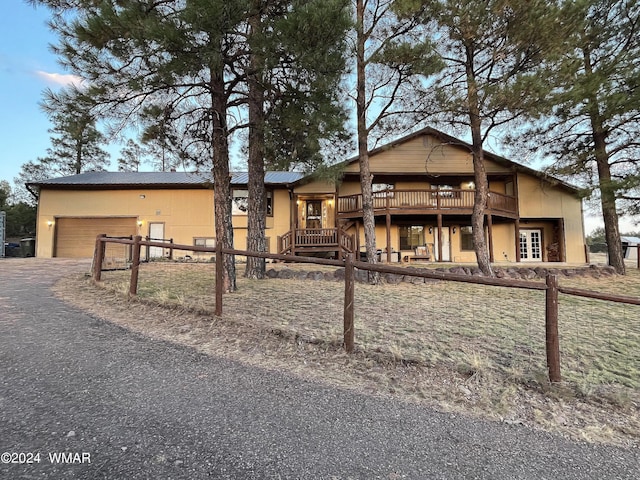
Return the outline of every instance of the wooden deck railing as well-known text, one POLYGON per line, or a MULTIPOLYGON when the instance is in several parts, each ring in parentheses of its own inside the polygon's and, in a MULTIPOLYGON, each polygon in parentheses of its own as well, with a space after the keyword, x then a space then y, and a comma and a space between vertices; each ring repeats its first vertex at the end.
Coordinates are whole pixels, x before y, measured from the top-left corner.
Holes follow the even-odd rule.
POLYGON ((353 236, 346 233, 340 228, 320 228, 316 229, 295 229, 286 233, 278 238, 278 249, 279 253, 284 254, 289 253, 294 254, 297 249, 308 251, 338 251, 342 254, 350 253, 354 252, 355 246, 355 240, 353 236))
MULTIPOLYGON (((471 212, 474 205, 475 191, 459 189, 441 190, 428 189, 424 190, 402 190, 394 189, 374 193, 373 203, 375 210, 379 212, 390 211, 397 213, 416 211, 432 211, 463 210, 471 212)), ((487 208, 500 213, 517 214, 517 198, 495 192, 489 192, 488 197, 487 208)), ((339 196, 337 206, 339 215, 358 214, 362 212, 362 194, 339 196)))

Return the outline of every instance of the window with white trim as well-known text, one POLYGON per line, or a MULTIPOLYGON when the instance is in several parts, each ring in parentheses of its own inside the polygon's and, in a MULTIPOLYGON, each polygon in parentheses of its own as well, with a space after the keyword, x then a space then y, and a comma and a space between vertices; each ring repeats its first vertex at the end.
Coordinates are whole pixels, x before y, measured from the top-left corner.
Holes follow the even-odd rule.
POLYGON ((213 248, 215 248, 216 244, 216 241, 214 237, 195 237, 194 240, 194 246, 213 248))
MULTIPOLYGON (((232 215, 247 215, 248 207, 248 189, 233 189, 232 215)), ((273 216, 273 198, 272 191, 268 190, 267 192, 266 210, 267 208, 267 216, 273 216)))
POLYGON ((394 189, 394 184, 384 183, 372 183, 372 191, 373 197, 378 198, 387 198, 385 197, 393 198, 393 192, 389 191, 394 189))

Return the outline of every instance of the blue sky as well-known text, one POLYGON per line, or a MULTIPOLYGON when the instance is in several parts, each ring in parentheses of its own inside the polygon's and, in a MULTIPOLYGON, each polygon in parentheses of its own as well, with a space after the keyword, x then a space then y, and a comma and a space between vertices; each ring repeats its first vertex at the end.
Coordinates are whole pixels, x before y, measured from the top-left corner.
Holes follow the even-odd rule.
POLYGON ((48 87, 55 89, 65 80, 64 72, 49 49, 49 44, 55 41, 46 24, 49 14, 44 7, 33 8, 20 0, 4 0, 3 5, 3 14, 0 18, 0 91, 2 110, 0 117, 0 144, 1 148, 0 171, 0 180, 12 181, 19 171, 22 164, 46 154, 46 149, 50 146, 48 129, 50 125, 46 116, 41 112, 38 104, 43 90, 48 87))

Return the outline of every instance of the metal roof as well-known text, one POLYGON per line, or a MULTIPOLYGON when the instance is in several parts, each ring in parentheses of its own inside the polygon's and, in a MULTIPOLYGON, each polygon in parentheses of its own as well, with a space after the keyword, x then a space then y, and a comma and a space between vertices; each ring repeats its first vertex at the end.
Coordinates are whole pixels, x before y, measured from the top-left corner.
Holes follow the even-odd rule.
MULTIPOLYGON (((70 176, 54 178, 31 183, 31 185, 42 187, 105 187, 111 186, 116 187, 155 186, 188 188, 189 187, 207 187, 212 185, 213 181, 212 175, 199 172, 103 172, 89 172, 70 176)), ((303 177, 303 173, 295 172, 265 172, 265 185, 286 185, 294 182, 303 177)), ((231 173, 231 185, 246 185, 248 181, 248 173, 244 172, 231 173)))
POLYGON ((640 245, 640 237, 630 236, 621 236, 621 241, 622 243, 626 243, 630 245, 640 245))

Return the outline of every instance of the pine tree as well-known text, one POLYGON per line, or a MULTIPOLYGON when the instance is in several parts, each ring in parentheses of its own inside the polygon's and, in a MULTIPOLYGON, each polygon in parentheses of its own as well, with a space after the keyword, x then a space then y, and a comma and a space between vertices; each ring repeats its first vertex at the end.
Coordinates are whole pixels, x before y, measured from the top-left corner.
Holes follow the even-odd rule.
MULTIPOLYGON (((87 80, 90 94, 101 106, 104 114, 125 123, 157 114, 154 122, 149 121, 144 139, 160 141, 163 149, 168 146, 203 169, 212 168, 214 189, 216 239, 225 249, 233 246, 231 207, 232 198, 229 180, 229 144, 234 133, 247 127, 245 115, 248 99, 264 88, 266 92, 276 92, 274 84, 295 92, 297 85, 284 81, 273 73, 296 71, 286 62, 299 60, 281 48, 282 55, 264 56, 275 64, 261 68, 250 59, 252 54, 279 44, 286 45, 289 37, 272 22, 281 18, 272 15, 272 9, 280 11, 284 20, 299 11, 317 12, 323 1, 193 0, 185 2, 161 2, 126 0, 95 2, 91 0, 76 0, 72 2, 76 15, 72 18, 60 14, 54 18, 53 25, 62 39, 56 50, 67 67, 87 80), (249 28, 255 19, 266 22, 268 35, 254 34, 249 28), (253 40, 269 37, 277 39, 262 44, 253 40), (249 95, 249 83, 257 79, 249 95)), ((235 263, 232 256, 225 255, 224 291, 235 291, 235 263)), ((250 160, 251 184, 259 187, 265 176, 257 173, 264 156, 258 152, 250 160)), ((249 239, 264 237, 264 227, 256 223, 249 239)), ((70 7, 69 3, 56 0, 37 0, 54 7, 70 7)), ((260 130, 255 114, 261 109, 257 100, 249 123, 260 130)), ((260 148, 264 136, 252 134, 252 148, 260 148)), ((328 24, 298 25, 318 32, 328 24)), ((323 73, 316 70, 308 76, 319 79, 323 73)), ((299 81, 299 86, 308 87, 310 82, 299 81)), ((276 105, 278 98, 274 93, 272 105, 276 105)), ((331 7, 338 4, 338 0, 332 0, 331 7)), ((257 200, 265 197, 258 192, 257 200)))
POLYGON ((28 190, 25 186, 30 183, 57 177, 104 170, 109 165, 109 154, 101 146, 106 143, 106 137, 96 128, 97 117, 94 112, 95 104, 85 92, 72 87, 56 92, 46 89, 41 106, 53 125, 49 130, 51 145, 47 150, 47 155, 23 164, 18 175, 14 180, 16 187, 16 196, 23 202, 30 204, 37 200, 38 192, 32 189, 28 190))
POLYGON ((117 161, 119 171, 132 172, 138 172, 143 161, 144 152, 142 147, 133 140, 129 138, 124 148, 120 151, 120 156, 117 161))
POLYGON ((557 48, 554 34, 562 37, 563 27, 557 24, 558 15, 555 3, 544 0, 435 0, 431 1, 397 0, 396 8, 401 14, 418 18, 424 24, 430 27, 435 47, 445 66, 440 75, 423 90, 434 117, 459 128, 464 125, 470 133, 475 185, 474 209, 472 215, 473 242, 479 268, 486 275, 493 275, 484 233, 484 224, 488 190, 488 184, 484 161, 484 144, 491 132, 522 117, 548 88, 537 81, 536 68, 544 57, 543 53, 557 48))
POLYGON ((95 105, 91 98, 82 91, 74 87, 70 87, 57 92, 48 89, 44 93, 44 99, 40 104, 54 126, 50 129, 52 146, 48 151, 47 157, 42 161, 48 163, 49 168, 59 176, 77 174, 89 171, 95 171, 104 170, 109 163, 109 154, 100 146, 106 143, 106 137, 96 128, 97 118, 93 111, 95 105))
MULTIPOLYGON (((229 165, 229 142, 233 119, 229 110, 239 105, 237 90, 244 78, 237 74, 238 62, 243 59, 242 27, 246 19, 249 1, 193 0, 185 2, 161 2, 129 0, 107 0, 100 2, 85 0, 61 3, 57 0, 38 0, 38 2, 65 10, 73 6, 74 15, 56 15, 51 23, 61 39, 55 50, 66 67, 87 80, 89 95, 101 105, 103 114, 124 123, 134 121, 145 108, 170 102, 173 112, 178 112, 185 139, 194 144, 192 149, 201 155, 196 160, 202 169, 211 169, 213 176, 215 211, 214 222, 217 242, 225 249, 233 246, 229 165)), ((230 292, 236 289, 235 259, 230 255, 224 255, 224 291, 230 292)))
MULTIPOLYGON (((416 82, 419 74, 429 74, 439 68, 439 63, 431 53, 430 41, 414 42, 418 29, 418 23, 411 17, 400 19, 393 11, 393 0, 377 0, 369 2, 362 0, 356 0, 355 21, 355 50, 354 54, 356 75, 355 95, 358 154, 364 230, 367 259, 368 263, 375 263, 377 252, 372 188, 373 178, 369 163, 369 144, 374 131, 382 138, 391 131, 397 134, 397 128, 400 124, 399 113, 405 113, 400 106, 408 102, 407 97, 417 86, 416 82)), ((375 284, 378 280, 377 275, 370 273, 370 281, 375 284)))
MULTIPOLYGON (((247 72, 248 144, 248 250, 266 251, 265 231, 267 210, 264 178, 266 165, 289 168, 296 163, 294 152, 306 159, 307 164, 315 167, 317 161, 321 161, 321 140, 341 135, 346 114, 336 100, 339 82, 344 69, 344 37, 349 24, 345 0, 254 0, 247 24, 248 53, 247 72)), ((247 260, 245 276, 251 278, 264 278, 266 273, 264 260, 250 256, 247 260)))
POLYGON ((564 3, 565 10, 563 18, 572 20, 576 27, 569 34, 562 37, 563 55, 548 61, 544 81, 554 86, 545 99, 537 104, 536 114, 546 114, 528 133, 536 148, 541 148, 556 160, 551 169, 553 173, 577 180, 585 186, 585 195, 599 195, 604 221, 609 263, 620 274, 626 273, 618 224, 618 210, 634 214, 640 211, 640 89, 640 3, 623 0, 569 0, 564 3))

